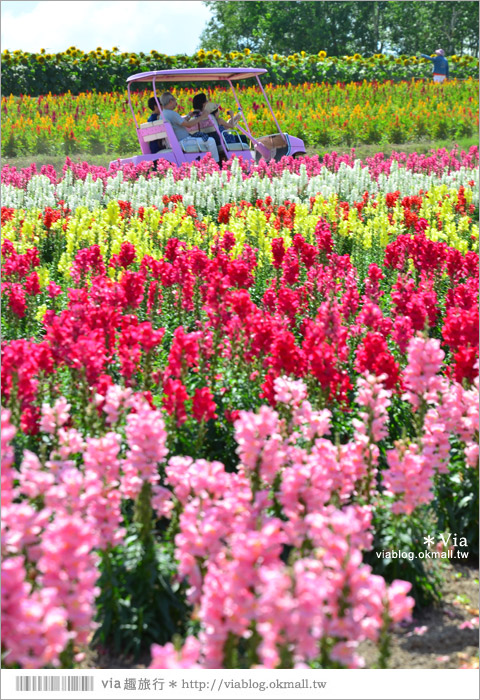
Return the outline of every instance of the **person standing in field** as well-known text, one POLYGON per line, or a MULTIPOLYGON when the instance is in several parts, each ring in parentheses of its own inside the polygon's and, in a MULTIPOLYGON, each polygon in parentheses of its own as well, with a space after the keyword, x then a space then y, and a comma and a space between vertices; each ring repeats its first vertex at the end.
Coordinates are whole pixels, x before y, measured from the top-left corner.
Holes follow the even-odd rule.
POLYGON ((445 57, 445 51, 442 49, 437 49, 434 57, 423 54, 421 56, 433 62, 433 78, 434 82, 441 83, 449 79, 449 72, 448 61, 445 57))

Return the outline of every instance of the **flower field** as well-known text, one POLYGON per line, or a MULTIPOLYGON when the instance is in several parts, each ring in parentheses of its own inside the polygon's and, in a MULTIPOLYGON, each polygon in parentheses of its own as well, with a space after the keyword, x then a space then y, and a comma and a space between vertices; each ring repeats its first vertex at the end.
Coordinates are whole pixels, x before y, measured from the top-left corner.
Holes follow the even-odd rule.
MULTIPOLYGON (((148 54, 121 52, 115 46, 111 50, 98 47, 93 51, 85 52, 71 45, 65 52, 49 53, 43 49, 38 53, 3 50, 2 55, 2 92, 6 95, 62 93, 69 91, 76 94, 90 90, 94 84, 99 92, 123 90, 128 76, 146 71, 210 66, 255 67, 267 69, 266 81, 275 84, 288 83, 298 85, 305 82, 322 83, 376 81, 383 82, 431 78, 431 63, 423 57, 402 55, 396 57, 379 54, 364 56, 357 53, 351 56, 329 56, 322 50, 315 54, 309 54, 304 51, 286 56, 277 53, 264 55, 246 49, 224 53, 218 50, 206 51, 202 49, 193 55, 168 55, 152 50, 148 54)), ((449 57, 451 77, 460 80, 478 78, 479 61, 477 57, 466 55, 449 57)))
MULTIPOLYGON (((310 146, 345 144, 349 145, 385 143, 402 143, 426 138, 434 140, 447 138, 460 139, 478 133, 478 80, 469 79, 462 81, 452 80, 442 85, 412 81, 406 82, 304 83, 291 100, 291 84, 267 86, 267 91, 277 118, 288 133, 301 138, 310 146)), ((1 101, 2 119, 2 153, 4 157, 34 154, 110 153, 133 154, 139 150, 133 120, 128 105, 126 91, 105 93, 83 92, 76 97, 69 92, 58 95, 7 97, 5 91, 1 101)), ((255 134, 275 133, 276 128, 258 87, 247 87, 239 85, 239 96, 248 122, 255 134)), ((133 94, 132 100, 137 120, 145 122, 149 113, 147 106, 150 90, 133 94)), ((209 91, 209 97, 220 104, 223 110, 236 107, 229 89, 217 88, 209 91)), ((178 89, 175 93, 178 97, 181 113, 188 113, 195 89, 178 89)))
MULTIPOLYGON (((466 152, 439 150, 426 155, 379 154, 361 163, 352 153, 248 165, 237 159, 219 168, 210 158, 179 168, 164 163, 109 170, 67 160, 61 174, 51 167, 2 170, 2 647, 4 668, 77 667, 92 649, 147 656, 150 668, 361 668, 365 663, 359 647, 367 640, 377 647, 375 667, 388 667, 390 635, 417 610, 439 599, 445 569, 457 555, 478 557, 478 147, 466 152), (424 545, 425 536, 437 533, 434 545, 424 545), (441 533, 457 534, 442 544, 441 533)), ((66 126, 79 136, 101 100, 118 120, 119 97, 92 94, 79 97, 85 120, 66 126)), ((34 102, 44 113, 42 129, 52 128, 53 97, 34 102)), ((448 83, 443 95, 446 114, 449 91, 470 90, 469 84, 448 83)), ((9 113, 27 106, 7 98, 1 105, 9 113)), ((347 86, 344 97, 363 87, 347 86)))

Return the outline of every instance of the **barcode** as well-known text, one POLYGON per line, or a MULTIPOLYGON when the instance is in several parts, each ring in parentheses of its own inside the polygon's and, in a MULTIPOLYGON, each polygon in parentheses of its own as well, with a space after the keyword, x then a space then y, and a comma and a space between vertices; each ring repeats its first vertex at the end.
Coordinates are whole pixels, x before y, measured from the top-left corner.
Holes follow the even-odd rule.
POLYGON ((41 691, 53 692, 84 691, 94 691, 94 676, 88 676, 80 675, 78 676, 16 676, 16 691, 30 692, 41 691))

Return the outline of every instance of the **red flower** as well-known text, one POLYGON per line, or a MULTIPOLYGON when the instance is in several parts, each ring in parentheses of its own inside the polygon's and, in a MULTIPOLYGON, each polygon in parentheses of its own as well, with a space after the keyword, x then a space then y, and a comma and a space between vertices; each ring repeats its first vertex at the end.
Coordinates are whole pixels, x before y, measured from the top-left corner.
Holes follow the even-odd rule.
POLYGON ((400 191, 398 190, 392 193, 387 193, 385 197, 387 208, 391 208, 395 207, 397 201, 400 195, 400 191))
POLYGON ((470 385, 478 374, 478 350, 474 347, 462 347, 455 353, 454 358, 453 373, 454 379, 461 384, 465 378, 470 385))
POLYGON ((123 242, 120 251, 117 255, 113 255, 108 266, 112 267, 116 267, 117 265, 126 269, 136 258, 136 251, 134 245, 129 242, 123 242))
POLYGON ((233 233, 229 231, 226 231, 222 239, 221 243, 221 247, 227 252, 229 252, 235 245, 236 241, 235 237, 233 233))
POLYGON ((380 281, 386 278, 385 277, 380 268, 374 263, 369 265, 368 274, 367 278, 365 280, 365 292, 366 296, 374 302, 377 302, 380 297, 383 293, 380 288, 380 281))
POLYGON ((226 409, 224 413, 226 421, 233 424, 238 418, 240 414, 240 411, 235 409, 230 410, 226 409))
POLYGON ((187 420, 187 415, 185 409, 185 403, 189 397, 186 389, 182 382, 178 379, 166 378, 163 389, 165 395, 162 402, 168 414, 176 416, 176 420, 178 427, 187 420))
POLYGON ((234 204, 230 203, 226 204, 219 209, 218 220, 219 223, 223 223, 227 224, 229 220, 230 216, 230 212, 234 204))
POLYGON ((15 315, 16 314, 19 318, 24 318, 26 311, 26 304, 25 293, 24 289, 20 283, 14 283, 10 285, 8 292, 8 297, 9 307, 15 315))
POLYGON ((357 371, 361 373, 369 371, 378 376, 386 374, 385 386, 390 389, 394 389, 397 385, 399 381, 399 366, 390 352, 384 338, 380 333, 372 332, 368 332, 357 350, 356 358, 354 366, 357 371))
POLYGON ((54 298, 58 296, 62 293, 62 290, 60 286, 53 282, 50 282, 47 287, 47 291, 48 295, 52 298, 54 298))
POLYGON ((25 280, 25 289, 26 293, 30 296, 34 296, 39 295, 41 291, 37 272, 33 271, 25 280))
POLYGON ((285 256, 285 246, 283 238, 274 238, 271 243, 273 258, 273 263, 274 267, 278 269, 281 266, 285 256))
POLYGON ((453 350, 459 350, 464 346, 478 347, 479 341, 479 311, 477 306, 469 309, 460 309, 456 307, 451 307, 447 312, 442 330, 444 342, 448 344, 453 350))
POLYGON ((144 297, 144 290, 145 278, 142 272, 134 272, 126 270, 122 276, 120 283, 125 295, 125 306, 134 309, 139 307, 144 297))
POLYGON ((331 253, 333 250, 333 241, 330 228, 330 224, 324 219, 320 218, 316 225, 315 231, 315 235, 317 242, 318 248, 326 253, 331 253))
POLYGON ((215 412, 216 406, 211 393, 207 386, 200 389, 196 389, 193 399, 193 410, 192 408, 193 415, 198 422, 207 421, 218 417, 215 412))
POLYGON ((62 217, 62 213, 58 210, 54 210, 50 207, 46 207, 44 211, 43 218, 43 224, 49 231, 52 225, 52 224, 58 220, 62 217))

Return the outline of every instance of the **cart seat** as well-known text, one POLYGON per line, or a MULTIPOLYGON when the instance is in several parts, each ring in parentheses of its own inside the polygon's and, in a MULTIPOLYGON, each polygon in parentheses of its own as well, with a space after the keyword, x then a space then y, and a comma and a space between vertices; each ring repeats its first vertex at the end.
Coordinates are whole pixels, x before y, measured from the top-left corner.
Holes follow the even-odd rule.
POLYGON ((239 140, 235 142, 227 143, 225 144, 229 152, 230 151, 251 151, 250 145, 242 142, 240 138, 240 134, 235 130, 229 130, 223 132, 224 136, 226 133, 237 136, 239 140))
POLYGON ((139 127, 142 131, 142 137, 145 142, 149 142, 168 138, 167 133, 166 133, 163 120, 160 119, 153 122, 150 122, 139 124, 139 127))

